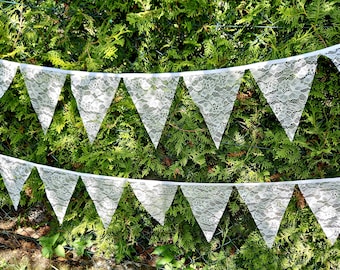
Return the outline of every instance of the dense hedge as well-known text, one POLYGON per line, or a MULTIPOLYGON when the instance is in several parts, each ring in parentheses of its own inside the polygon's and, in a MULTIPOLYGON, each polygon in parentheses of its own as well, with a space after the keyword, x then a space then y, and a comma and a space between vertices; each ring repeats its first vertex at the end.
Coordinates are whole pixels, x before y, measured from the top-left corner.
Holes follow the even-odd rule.
MULTIPOLYGON (((201 114, 189 96, 182 81, 179 86, 158 148, 154 149, 125 87, 121 84, 94 144, 90 145, 70 89, 69 79, 63 88, 52 124, 45 137, 32 106, 19 71, 10 88, 0 100, 0 151, 4 154, 39 163, 71 170, 113 176, 195 182, 248 182, 281 181, 340 176, 340 81, 339 72, 328 58, 320 57, 311 92, 294 140, 290 142, 250 74, 245 74, 230 120, 219 150, 215 148, 201 114)), ((31 0, 19 2, 0 1, 0 58, 19 62, 67 69, 110 72, 168 72, 220 68, 291 56, 338 44, 340 40, 340 4, 337 0, 289 1, 252 0, 248 1, 168 0, 36 1, 31 0)), ((80 240, 96 245, 98 253, 118 260, 137 259, 139 245, 149 246, 160 254, 158 264, 168 263, 174 268, 245 269, 335 269, 340 263, 339 240, 331 247, 308 206, 304 202, 300 192, 296 190, 283 219, 273 249, 267 249, 245 205, 234 191, 211 244, 207 243, 191 212, 189 205, 179 191, 166 217, 165 227, 158 225, 141 206, 130 189, 126 189, 109 228, 105 231, 83 184, 79 182, 62 226, 53 220, 51 236, 59 233, 59 242, 74 247, 80 240)), ((50 208, 37 172, 33 172, 25 185, 19 205, 24 208, 42 201, 50 208)), ((0 186, 0 207, 12 205, 2 180, 0 186)))

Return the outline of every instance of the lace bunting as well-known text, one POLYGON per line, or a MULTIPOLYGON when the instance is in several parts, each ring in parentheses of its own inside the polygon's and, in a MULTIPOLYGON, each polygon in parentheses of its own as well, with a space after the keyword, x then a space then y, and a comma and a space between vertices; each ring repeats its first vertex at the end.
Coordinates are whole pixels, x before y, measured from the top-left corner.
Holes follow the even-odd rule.
POLYGON ((122 193, 126 182, 123 178, 123 180, 120 179, 113 182, 111 178, 96 176, 91 177, 87 176, 81 176, 82 181, 83 181, 88 192, 90 196, 93 201, 97 211, 106 229, 109 225, 112 217, 117 207, 122 193))
POLYGON ((31 173, 33 166, 30 164, 18 159, 13 159, 9 157, 4 156, 0 156, 0 172, 7 190, 12 201, 14 207, 16 211, 20 200, 20 193, 24 184, 31 173))
POLYGON ((195 185, 185 185, 181 185, 181 189, 184 195, 188 201, 190 205, 192 211, 205 236, 207 241, 210 242, 227 205, 230 195, 233 189, 233 186, 209 186, 205 184, 195 185))
POLYGON ((165 215, 166 211, 170 208, 178 187, 177 185, 168 185, 165 183, 157 181, 151 181, 147 182, 142 180, 138 181, 130 182, 130 186, 132 187, 133 191, 137 198, 149 214, 154 218, 162 225, 164 225, 165 215))
POLYGON ((282 182, 282 185, 271 185, 265 186, 259 185, 241 186, 237 188, 239 193, 246 204, 254 220, 268 247, 271 248, 274 242, 275 238, 280 226, 281 221, 292 195, 294 190, 294 185, 285 185, 282 182))
POLYGON ((307 202, 309 206, 314 214, 327 237, 333 245, 338 237, 340 233, 340 183, 332 183, 322 182, 324 183, 306 184, 299 184, 299 187, 307 202))
POLYGON ((306 104, 313 80, 317 64, 317 56, 310 56, 312 57, 307 57, 275 64, 267 63, 258 64, 256 68, 251 68, 250 70, 271 108, 284 129, 289 139, 293 141, 295 133, 298 127, 302 113, 306 104))
POLYGON ((21 65, 20 68, 24 78, 28 93, 30 97, 32 105, 37 115, 42 127, 44 134, 46 134, 49 127, 51 123, 61 90, 63 86, 66 79, 66 74, 56 72, 55 69, 49 69, 41 67, 30 65, 21 65))
POLYGON ((216 147, 218 149, 235 102, 236 96, 240 86, 241 81, 244 71, 232 71, 230 70, 225 72, 217 74, 211 74, 193 75, 183 76, 184 81, 194 102, 199 108, 201 113, 204 118, 211 135, 216 147))
POLYGON ((90 143, 93 143, 96 137, 107 111, 111 104, 120 81, 120 78, 110 76, 105 74, 83 75, 78 75, 76 74, 71 76, 71 88, 77 103, 78 109, 88 135, 90 143))
POLYGON ((0 60, 0 98, 2 97, 9 87, 12 82, 18 68, 19 64, 16 63, 3 60, 0 60))
POLYGON ((152 142, 156 149, 158 144, 169 113, 169 110, 173 100, 178 83, 179 77, 171 77, 167 78, 161 77, 137 77, 133 78, 125 78, 124 82, 129 93, 143 122, 152 142))
POLYGON ((43 167, 45 168, 37 167, 40 177, 44 183, 46 195, 57 217, 60 224, 63 222, 64 217, 67 210, 68 205, 78 181, 79 176, 76 174, 67 173, 67 172, 50 167, 43 167))
POLYGON ((334 50, 330 50, 326 53, 324 55, 331 59, 339 71, 340 73, 340 47, 338 48, 334 48, 334 50))

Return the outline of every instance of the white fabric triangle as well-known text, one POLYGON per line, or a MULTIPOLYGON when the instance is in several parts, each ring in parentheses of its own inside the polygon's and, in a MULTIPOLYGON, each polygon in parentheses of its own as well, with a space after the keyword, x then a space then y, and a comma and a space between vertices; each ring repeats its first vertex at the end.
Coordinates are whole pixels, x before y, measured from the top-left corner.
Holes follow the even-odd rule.
POLYGON ((16 211, 20 200, 20 193, 25 182, 29 176, 34 166, 24 161, 7 157, 0 155, 0 172, 3 178, 4 183, 11 199, 13 204, 16 211))
POLYGON ((250 70, 271 108, 284 129, 291 142, 293 140, 300 121, 301 116, 308 98, 314 77, 317 64, 317 56, 318 55, 299 59, 290 60, 280 63, 259 63, 255 68, 251 68, 250 70))
POLYGON ((338 48, 334 48, 334 50, 332 50, 324 54, 326 56, 331 59, 339 71, 340 71, 340 47, 338 48))
POLYGON ((79 112, 85 127, 90 142, 93 143, 100 129, 101 124, 111 104, 119 84, 121 78, 96 73, 98 74, 79 75, 77 74, 71 75, 71 86, 72 92, 76 100, 79 112))
POLYGON ((37 167, 38 171, 41 178, 45 186, 45 191, 48 199, 57 217, 60 224, 63 222, 64 217, 67 210, 68 205, 78 181, 79 175, 65 171, 63 171, 50 167, 37 167))
POLYGON ((340 182, 323 182, 325 183, 305 184, 299 184, 299 187, 305 198, 309 206, 316 217, 325 234, 332 244, 333 245, 337 239, 340 233, 340 182))
POLYGON ((0 98, 2 97, 9 87, 12 82, 17 70, 17 67, 20 65, 17 63, 9 62, 4 60, 0 60, 0 98))
POLYGON ((294 185, 268 185, 269 186, 259 185, 241 186, 237 187, 239 193, 246 204, 256 224, 268 247, 271 248, 275 239, 277 233, 279 229, 282 218, 288 205, 294 190, 294 185))
POLYGON ((172 203, 178 187, 177 185, 167 185, 157 181, 158 182, 146 181, 141 182, 130 182, 131 188, 132 186, 133 191, 137 198, 149 214, 154 218, 162 225, 164 226, 165 214, 170 207, 172 203))
POLYGON ((66 77, 66 73, 59 73, 54 70, 45 69, 42 67, 27 65, 21 65, 20 68, 24 78, 28 93, 30 97, 32 105, 37 115, 45 135, 51 123, 61 90, 64 84, 66 77))
POLYGON ((97 211, 106 229, 109 225, 113 215, 116 210, 122 193, 126 182, 125 180, 120 180, 112 181, 112 179, 104 177, 85 176, 81 176, 82 180, 84 183, 89 194, 95 205, 97 211))
POLYGON ((181 189, 184 195, 188 201, 191 207, 193 213, 205 236, 208 242, 210 242, 212 238, 220 220, 223 214, 233 188, 229 186, 208 186, 204 184, 200 185, 181 185, 181 189))
POLYGON ((216 147, 219 148, 227 123, 231 114, 244 71, 233 71, 229 70, 222 73, 193 75, 184 75, 183 77, 184 81, 193 100, 200 110, 201 113, 204 118, 211 135, 216 147))
POLYGON ((180 77, 135 77, 131 78, 124 78, 124 82, 129 93, 134 103, 149 136, 155 147, 157 147, 162 134, 176 90, 179 78, 180 77))

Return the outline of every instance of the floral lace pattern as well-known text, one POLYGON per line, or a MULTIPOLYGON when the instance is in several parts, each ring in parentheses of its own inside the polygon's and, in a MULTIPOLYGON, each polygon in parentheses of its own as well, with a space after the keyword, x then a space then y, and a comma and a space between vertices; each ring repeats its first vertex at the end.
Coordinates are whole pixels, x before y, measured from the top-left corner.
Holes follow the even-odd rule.
POLYGON ((79 176, 75 174, 72 174, 52 168, 52 167, 48 168, 44 167, 45 168, 39 167, 41 168, 37 168, 40 176, 44 184, 45 188, 46 195, 58 219, 60 224, 62 223, 70 200, 74 191, 76 185, 78 181, 79 176))
POLYGON ((227 71, 227 72, 216 74, 205 74, 199 75, 183 76, 185 83, 194 102, 199 108, 201 113, 204 118, 211 135, 216 147, 219 148, 220 143, 233 108, 237 93, 239 89, 241 81, 244 71, 227 71))
POLYGON ((125 78, 124 82, 129 93, 134 103, 144 125, 155 147, 157 147, 162 134, 162 132, 168 116, 170 107, 172 103, 178 83, 179 77, 171 77, 167 78, 159 77, 151 77, 147 78, 143 77, 136 77, 134 78, 125 78))
POLYGON ((78 109, 88 135, 89 140, 92 144, 96 137, 107 111, 111 104, 120 81, 120 78, 97 74, 96 76, 92 75, 82 76, 84 75, 71 75, 71 85, 72 91, 77 103, 78 109))
POLYGON ((132 187, 133 191, 137 198, 151 216, 157 220, 160 224, 164 225, 165 215, 166 211, 168 210, 171 205, 177 190, 178 186, 176 185, 167 185, 160 182, 144 181, 142 182, 130 182, 130 186, 132 187))
POLYGON ((340 72, 340 48, 336 48, 336 49, 328 51, 328 52, 324 54, 326 56, 332 60, 335 65, 338 69, 340 72))
POLYGON ((299 184, 299 187, 305 198, 309 206, 316 217, 325 234, 332 244, 334 244, 338 237, 340 233, 340 183, 331 183, 323 182, 325 183, 305 184, 299 184))
POLYGON ((229 198, 233 188, 229 186, 208 186, 203 184, 201 185, 181 185, 181 189, 184 195, 188 201, 191 207, 193 213, 205 236, 208 242, 210 242, 227 205, 229 198))
POLYGON ((32 170, 33 166, 30 164, 20 160, 15 161, 11 158, 3 157, 5 156, 0 156, 0 172, 7 190, 11 199, 16 210, 19 204, 20 198, 20 193, 25 182, 29 176, 32 170))
POLYGON ((0 61, 0 98, 2 97, 9 87, 12 82, 17 70, 18 64, 16 63, 5 61, 0 61))
POLYGON ((256 68, 250 68, 251 72, 277 118, 280 122, 290 140, 293 141, 295 133, 299 124, 302 113, 306 104, 313 80, 317 63, 317 56, 313 56, 304 58, 293 60, 275 64, 259 63, 256 68))
POLYGON ((60 93, 65 81, 66 77, 66 73, 58 73, 54 71, 41 68, 37 68, 36 66, 22 65, 20 68, 24 78, 25 82, 31 101, 33 107, 38 116, 40 122, 43 130, 45 134, 50 126, 58 100, 60 93))
POLYGON ((103 177, 91 177, 81 176, 81 178, 84 183, 89 194, 95 205, 97 211, 103 222, 105 229, 109 226, 112 217, 117 208, 122 192, 123 192, 126 181, 122 180, 123 181, 112 181, 111 179, 103 177))
POLYGON ((241 186, 237 188, 242 198, 246 204, 254 220, 266 243, 269 248, 271 248, 274 242, 277 233, 279 229, 282 218, 290 200, 294 190, 294 185, 276 185, 264 186, 255 185, 251 186, 241 186))

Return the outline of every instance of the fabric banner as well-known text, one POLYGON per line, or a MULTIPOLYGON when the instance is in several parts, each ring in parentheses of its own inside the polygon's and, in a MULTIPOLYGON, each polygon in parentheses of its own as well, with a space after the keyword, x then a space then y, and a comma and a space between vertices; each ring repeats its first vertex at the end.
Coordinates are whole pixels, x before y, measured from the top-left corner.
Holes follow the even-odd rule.
POLYGON ((268 247, 271 248, 274 242, 277 233, 279 229, 282 218, 294 191, 294 185, 272 185, 264 186, 255 184, 248 186, 241 186, 237 187, 239 193, 246 204, 254 220, 268 247))
POLYGON ((331 49, 326 53, 324 55, 331 59, 335 65, 338 69, 340 72, 340 47, 332 49, 331 49))
POLYGON ((234 187, 226 186, 207 186, 206 184, 194 185, 181 185, 181 189, 184 195, 188 201, 190 205, 192 211, 208 242, 210 242, 227 205, 230 195, 234 187))
POLYGON ((21 160, 8 157, 0 155, 0 172, 7 190, 12 201, 14 207, 16 211, 20 200, 20 194, 23 186, 25 182, 31 173, 32 169, 33 169, 33 165, 21 160))
POLYGON ((0 98, 2 97, 9 87, 12 82, 15 75, 17 71, 17 69, 19 65, 18 63, 11 62, 3 60, 0 60, 0 98))
POLYGON ((301 58, 274 64, 265 62, 256 66, 256 68, 251 68, 250 70, 271 108, 284 129, 289 139, 293 141, 303 111, 312 85, 317 64, 317 56, 311 56, 309 57, 301 58))
POLYGON ((164 226, 165 214, 170 207, 173 201, 175 195, 177 191, 178 187, 177 185, 168 185, 161 181, 153 181, 147 182, 142 180, 140 181, 130 181, 130 185, 132 188, 134 193, 139 201, 150 215, 158 221, 162 225, 164 226))
POLYGON ((76 100, 79 112, 85 127, 90 143, 94 141, 100 128, 102 122, 111 104, 119 84, 120 78, 115 77, 103 74, 98 74, 92 75, 88 72, 87 75, 81 75, 75 74, 71 76, 71 86, 72 92, 76 100))
POLYGON ((93 201, 97 211, 106 229, 109 225, 112 217, 117 207, 123 191, 126 181, 124 180, 120 180, 112 181, 112 179, 103 176, 103 177, 97 176, 99 177, 91 176, 93 177, 85 176, 81 176, 82 181, 83 181, 88 192, 90 196, 93 201))
POLYGON ((216 147, 219 148, 220 143, 233 108, 234 104, 244 71, 234 71, 230 70, 225 72, 217 74, 211 74, 193 75, 183 76, 184 81, 194 102, 199 108, 201 113, 204 118, 211 135, 216 147))
POLYGON ((176 90, 179 78, 180 77, 171 77, 167 78, 159 77, 136 77, 134 78, 125 78, 124 82, 129 93, 133 101, 152 142, 156 149, 162 134, 176 90))
POLYGON ((63 86, 66 79, 66 74, 57 72, 53 69, 49 69, 36 66, 32 65, 20 65, 20 69, 24 78, 28 93, 30 97, 32 105, 42 126, 42 128, 45 135, 51 123, 61 90, 63 86))
POLYGON ((340 183, 324 182, 325 183, 305 184, 299 184, 299 187, 306 201, 314 214, 327 237, 333 245, 338 237, 340 233, 340 183))
POLYGON ((38 171, 41 178, 45 186, 46 195, 57 217, 60 224, 62 223, 70 200, 73 194, 75 188, 78 181, 79 175, 72 173, 68 173, 64 171, 50 167, 49 168, 43 167, 45 168, 37 167, 38 171))

